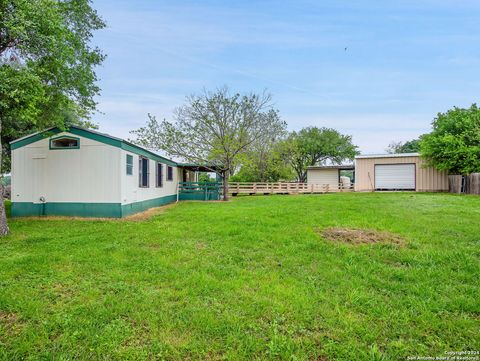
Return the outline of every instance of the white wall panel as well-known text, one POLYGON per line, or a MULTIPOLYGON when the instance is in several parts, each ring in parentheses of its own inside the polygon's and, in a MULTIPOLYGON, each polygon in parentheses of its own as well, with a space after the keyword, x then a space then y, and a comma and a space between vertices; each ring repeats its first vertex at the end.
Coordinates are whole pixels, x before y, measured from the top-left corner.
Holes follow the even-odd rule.
POLYGON ((163 187, 156 187, 156 161, 149 159, 149 187, 145 188, 139 187, 139 155, 123 150, 121 150, 121 190, 121 203, 126 204, 158 198, 170 195, 176 195, 179 176, 179 172, 177 167, 173 167, 173 181, 167 181, 167 165, 163 163, 163 187), (126 155, 129 154, 133 156, 133 175, 126 175, 126 155))
MULTIPOLYGON (((121 194, 119 173, 121 149, 98 142, 87 138, 74 136, 80 138, 80 149, 49 149, 49 139, 47 138, 17 149, 13 151, 12 188, 12 200, 18 202, 38 202, 41 195, 48 202, 77 202, 100 203, 119 203, 121 194)), ((70 133, 61 133, 56 136, 70 133)))

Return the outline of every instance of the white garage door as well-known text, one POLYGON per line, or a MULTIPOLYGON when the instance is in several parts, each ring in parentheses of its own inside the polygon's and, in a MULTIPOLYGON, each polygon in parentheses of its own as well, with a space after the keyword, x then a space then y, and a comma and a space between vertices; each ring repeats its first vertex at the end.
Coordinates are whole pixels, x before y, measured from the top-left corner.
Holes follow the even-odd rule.
POLYGON ((326 185, 330 185, 338 188, 339 180, 339 173, 338 169, 308 169, 307 172, 307 184, 326 185))
POLYGON ((415 164, 394 164, 392 165, 375 165, 375 189, 396 190, 415 190, 415 164))

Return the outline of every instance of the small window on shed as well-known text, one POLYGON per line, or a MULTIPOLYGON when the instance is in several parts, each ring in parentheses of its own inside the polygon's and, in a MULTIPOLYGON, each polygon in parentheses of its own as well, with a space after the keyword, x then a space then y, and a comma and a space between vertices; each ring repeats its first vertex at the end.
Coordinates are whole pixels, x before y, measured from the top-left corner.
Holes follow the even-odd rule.
POLYGON ((168 166, 167 169, 167 180, 169 181, 173 181, 173 168, 170 166, 168 166))
POLYGON ((79 149, 80 142, 79 138, 64 136, 61 137, 50 139, 50 149, 79 149))
POLYGON ((126 174, 129 175, 133 175, 133 156, 128 154, 126 156, 126 174))

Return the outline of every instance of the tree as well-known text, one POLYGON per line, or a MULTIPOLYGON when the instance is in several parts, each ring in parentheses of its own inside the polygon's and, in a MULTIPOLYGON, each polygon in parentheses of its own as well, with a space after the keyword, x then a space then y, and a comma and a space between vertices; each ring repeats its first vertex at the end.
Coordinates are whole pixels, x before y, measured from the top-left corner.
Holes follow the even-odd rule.
POLYGON ((390 143, 386 150, 388 154, 410 153, 416 153, 420 151, 420 139, 414 139, 409 141, 403 142, 396 142, 394 141, 390 143))
POLYGON ((274 129, 284 129, 286 125, 280 118, 277 110, 273 109, 271 105, 271 96, 267 93, 242 95, 238 93, 231 94, 225 86, 215 92, 204 91, 201 95, 193 95, 187 98, 187 104, 176 109, 173 122, 166 121, 158 122, 154 116, 150 116, 146 126, 132 132, 136 137, 134 142, 150 149, 163 151, 171 156, 183 158, 187 161, 205 164, 220 172, 223 178, 223 184, 224 200, 228 200, 228 182, 241 156, 250 150, 254 144, 268 140, 274 129))
POLYGON ((358 152, 356 146, 352 144, 352 140, 351 136, 343 135, 334 129, 328 128, 307 127, 297 132, 292 132, 283 145, 283 155, 288 159, 296 174, 299 182, 306 182, 307 172, 307 167, 315 165, 324 164, 329 161, 335 164, 339 164, 345 160, 352 160, 358 152))
POLYGON ((455 107, 445 113, 439 113, 432 123, 433 128, 432 132, 421 137, 421 156, 426 159, 428 165, 438 169, 447 171, 453 174, 468 174, 476 172, 480 172, 480 110, 475 103, 470 108, 466 109, 455 107))
MULTIPOLYGON (((105 27, 104 22, 90 6, 89 0, 0 0, 0 126, 2 155, 0 161, 3 173, 9 170, 9 157, 4 154, 9 151, 8 141, 44 127, 57 126, 63 129, 70 124, 82 124, 96 109, 94 98, 99 92, 94 67, 102 62, 104 56, 98 48, 89 46, 93 31, 105 27)), ((3 203, 0 201, 0 235, 8 232, 3 203)), ((88 121, 84 125, 91 126, 88 121)))
POLYGON ((282 156, 280 149, 280 142, 284 139, 287 134, 284 123, 280 123, 274 128, 268 129, 269 134, 265 134, 260 141, 255 142, 249 150, 242 155, 239 161, 240 165, 240 170, 231 179, 239 182, 275 182, 284 179, 290 179, 294 177, 291 167, 282 156))
POLYGON ((273 147, 258 151, 254 150, 247 153, 240 161, 241 165, 240 170, 231 177, 231 180, 237 182, 277 182, 281 180, 292 180, 295 176, 293 170, 280 151, 279 143, 271 146, 273 147))
POLYGON ((201 172, 198 177, 198 182, 204 182, 202 183, 209 182, 213 182, 217 181, 213 178, 207 173, 201 172))

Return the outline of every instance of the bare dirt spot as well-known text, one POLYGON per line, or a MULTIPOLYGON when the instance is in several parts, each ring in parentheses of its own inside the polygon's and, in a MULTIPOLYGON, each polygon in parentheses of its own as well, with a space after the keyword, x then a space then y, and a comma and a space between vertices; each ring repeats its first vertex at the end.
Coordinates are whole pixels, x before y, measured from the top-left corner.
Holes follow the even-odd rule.
POLYGON ((404 243, 403 239, 399 236, 390 232, 382 231, 369 230, 359 229, 337 228, 328 228, 330 229, 318 230, 318 231, 322 236, 328 240, 332 241, 345 243, 350 244, 361 244, 384 243, 402 244, 404 243))
POLYGON ((151 218, 156 215, 164 213, 167 209, 171 208, 177 205, 177 203, 173 203, 159 207, 153 208, 151 208, 143 212, 134 214, 130 216, 124 218, 124 220, 131 221, 142 221, 147 220, 151 218))
POLYGON ((0 327, 4 328, 6 330, 7 334, 14 335, 18 333, 21 329, 23 325, 19 320, 17 314, 10 312, 0 311, 0 327))
POLYGON ((207 248, 207 244, 203 242, 200 242, 196 244, 196 248, 200 250, 207 248))
POLYGON ((161 248, 161 244, 157 243, 146 243, 148 244, 144 244, 143 246, 150 249, 157 249, 161 248))
POLYGON ((10 312, 0 311, 0 323, 6 325, 10 325, 16 323, 17 319, 17 315, 14 313, 10 312))

